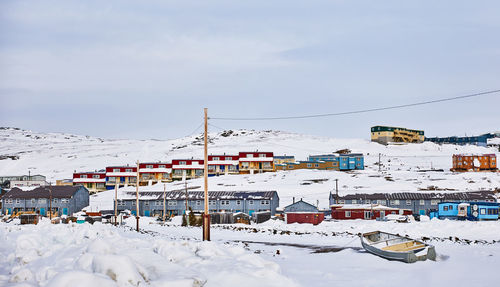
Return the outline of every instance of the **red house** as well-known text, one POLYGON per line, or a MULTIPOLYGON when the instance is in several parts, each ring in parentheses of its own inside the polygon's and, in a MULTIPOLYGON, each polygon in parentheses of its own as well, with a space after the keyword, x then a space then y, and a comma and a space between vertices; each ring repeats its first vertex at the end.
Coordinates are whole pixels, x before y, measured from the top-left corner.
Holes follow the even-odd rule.
POLYGON ((239 155, 228 155, 224 154, 222 155, 208 155, 208 174, 209 176, 225 174, 239 174, 239 155))
POLYGON ((318 225, 320 223, 324 220, 324 213, 318 212, 288 212, 290 213, 285 213, 285 217, 287 224, 296 223, 309 223, 314 225, 318 225))
POLYGON ((172 179, 174 180, 189 179, 203 176, 204 172, 204 160, 198 159, 173 159, 172 162, 172 179))
POLYGON ((106 189, 105 183, 106 183, 106 172, 82 172, 78 173, 74 172, 73 175, 73 185, 81 185, 87 188, 90 193, 96 193, 100 191, 105 191, 106 189))
POLYGON ((113 189, 117 183, 120 187, 126 185, 135 185, 137 180, 137 167, 127 166, 112 166, 110 167, 106 167, 106 189, 113 189))
POLYGON ((393 208, 389 207, 380 205, 370 204, 352 204, 350 205, 331 205, 332 213, 332 219, 344 220, 355 219, 365 219, 369 220, 374 219, 381 217, 384 217, 389 214, 412 215, 412 210, 393 208))
POLYGON ((171 180, 172 164, 168 163, 155 162, 153 163, 139 163, 140 185, 146 185, 150 183, 166 182, 171 180))
POLYGON ((239 152, 239 167, 240 173, 247 174, 251 174, 265 172, 270 172, 274 171, 274 165, 273 152, 260 152, 239 152))

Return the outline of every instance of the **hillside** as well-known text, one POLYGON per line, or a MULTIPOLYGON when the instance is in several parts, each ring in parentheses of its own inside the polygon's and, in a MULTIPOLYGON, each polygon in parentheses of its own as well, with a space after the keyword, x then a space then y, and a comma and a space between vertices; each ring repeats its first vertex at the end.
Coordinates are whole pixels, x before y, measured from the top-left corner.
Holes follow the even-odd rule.
MULTIPOLYGON (((211 190, 239 189, 244 190, 277 190, 281 199, 280 206, 291 203, 293 198, 303 198, 313 203, 319 202, 320 207, 327 207, 328 193, 335 188, 335 179, 339 179, 340 194, 352 193, 393 192, 415 192, 421 190, 462 191, 486 189, 490 190, 500 187, 500 173, 483 172, 475 173, 450 173, 452 153, 495 153, 494 149, 472 146, 437 145, 432 143, 384 146, 364 139, 339 139, 277 131, 236 130, 238 131, 214 132, 210 133, 209 153, 233 153, 256 150, 273 152, 277 155, 294 155, 297 160, 305 160, 309 154, 327 153, 346 148, 365 154, 365 171, 347 172, 303 170, 251 175, 235 175, 210 178, 209 185, 211 190), (444 172, 417 172, 421 170, 427 170, 431 168, 444 169, 444 172), (381 154, 381 172, 377 164, 379 154, 381 154)), ((81 171, 98 170, 110 165, 134 164, 135 161, 169 161, 175 158, 203 158, 202 138, 198 135, 170 140, 111 140, 86 136, 56 133, 41 133, 11 128, 1 128, 0 133, 0 175, 31 174, 45 174, 52 183, 57 179, 71 178, 74 170, 81 171)), ((105 204, 107 195, 104 194, 94 200, 95 204, 105 204)), ((190 186, 202 186, 202 178, 189 181, 190 186)), ((168 184, 167 188, 178 189, 180 182, 168 184)), ((158 189, 161 187, 149 187, 149 189, 158 189)))

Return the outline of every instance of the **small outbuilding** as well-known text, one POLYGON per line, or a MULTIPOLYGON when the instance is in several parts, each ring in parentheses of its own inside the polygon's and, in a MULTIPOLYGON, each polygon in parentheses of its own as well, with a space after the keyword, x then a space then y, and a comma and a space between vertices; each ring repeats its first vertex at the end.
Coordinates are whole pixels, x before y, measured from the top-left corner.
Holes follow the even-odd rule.
POLYGON ((317 207, 311 204, 306 202, 302 200, 302 199, 289 205, 284 208, 285 219, 287 224, 296 223, 309 223, 315 225, 321 223, 324 219, 324 213, 320 212, 317 207))

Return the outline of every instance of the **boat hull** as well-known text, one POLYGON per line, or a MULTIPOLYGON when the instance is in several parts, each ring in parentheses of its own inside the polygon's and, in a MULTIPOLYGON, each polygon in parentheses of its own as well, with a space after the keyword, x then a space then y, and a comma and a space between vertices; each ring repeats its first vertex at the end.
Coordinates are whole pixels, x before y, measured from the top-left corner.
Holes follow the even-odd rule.
MULTIPOLYGON (((393 236, 396 238, 406 239, 417 242, 423 245, 423 247, 409 251, 401 252, 384 250, 378 247, 371 245, 364 237, 365 234, 360 235, 362 247, 368 252, 383 258, 390 260, 395 260, 404 262, 409 263, 413 263, 417 261, 424 261, 428 259, 431 260, 435 260, 436 256, 435 250, 434 246, 428 244, 423 242, 414 240, 409 238, 403 237, 394 234, 384 233, 393 236)), ((369 233, 372 235, 374 233, 369 233)))

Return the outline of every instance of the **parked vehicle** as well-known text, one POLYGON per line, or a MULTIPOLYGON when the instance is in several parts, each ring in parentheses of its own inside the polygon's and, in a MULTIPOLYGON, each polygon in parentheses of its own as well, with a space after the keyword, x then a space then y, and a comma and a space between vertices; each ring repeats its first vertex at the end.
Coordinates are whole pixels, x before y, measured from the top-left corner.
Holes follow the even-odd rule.
POLYGON ((417 261, 434 260, 436 259, 435 247, 424 242, 406 237, 380 231, 373 231, 375 232, 364 233, 360 235, 361 243, 365 250, 375 255, 391 260, 402 261, 408 263, 413 263, 417 261))

